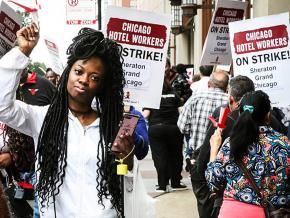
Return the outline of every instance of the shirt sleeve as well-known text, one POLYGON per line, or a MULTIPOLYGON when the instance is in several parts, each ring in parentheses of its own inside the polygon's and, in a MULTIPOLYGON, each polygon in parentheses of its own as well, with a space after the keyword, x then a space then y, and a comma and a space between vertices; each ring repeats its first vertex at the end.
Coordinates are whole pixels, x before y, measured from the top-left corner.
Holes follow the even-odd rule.
POLYGON ((206 133, 206 136, 202 145, 199 150, 199 152, 198 156, 196 160, 196 166, 195 171, 196 169, 196 175, 198 175, 199 179, 201 179, 205 181, 204 173, 207 167, 207 163, 209 162, 210 152, 210 139, 211 137, 214 133, 216 128, 213 126, 211 122, 210 121, 210 125, 206 133))
POLYGON ((229 139, 230 138, 226 139, 216 158, 216 160, 207 164, 207 168, 205 172, 205 176, 207 181, 207 183, 211 191, 223 190, 225 188, 226 184, 225 166, 229 161, 230 148, 229 143, 229 139))
POLYGON ((16 92, 20 79, 22 71, 26 68, 29 63, 29 58, 26 56, 16 47, 9 52, 0 59, 0 87, 2 88, 0 94, 0 120, 8 125, 13 128, 25 134, 33 137, 39 133, 45 114, 45 111, 47 111, 47 107, 42 107, 27 105, 26 103, 16 100, 16 92))
POLYGON ((149 149, 148 143, 149 145, 148 134, 145 120, 142 114, 138 111, 134 109, 134 110, 131 111, 131 113, 139 116, 139 119, 134 133, 133 136, 134 143, 136 147, 135 148, 135 155, 139 161, 146 157, 149 149))
MULTIPOLYGON (((287 200, 289 208, 290 206, 290 143, 289 139, 285 136, 283 136, 281 140, 284 145, 286 148, 287 155, 286 158, 286 168, 285 173, 286 173, 285 177, 287 178, 286 185, 286 193, 288 193, 287 196, 287 200)), ((282 171, 281 173, 280 171, 280 175, 283 175, 282 171)))
POLYGON ((190 134, 191 127, 192 113, 192 104, 188 103, 190 101, 188 100, 185 105, 184 105, 182 110, 179 116, 177 123, 177 125, 181 133, 186 134, 190 134))

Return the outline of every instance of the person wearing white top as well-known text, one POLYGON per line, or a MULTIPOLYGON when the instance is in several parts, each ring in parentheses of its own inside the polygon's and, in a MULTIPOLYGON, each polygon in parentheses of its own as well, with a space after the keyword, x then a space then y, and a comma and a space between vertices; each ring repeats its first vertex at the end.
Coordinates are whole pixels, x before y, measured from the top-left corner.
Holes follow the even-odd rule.
POLYGON ((207 65, 209 66, 200 66, 199 71, 200 71, 200 75, 201 79, 199 81, 192 83, 190 87, 192 91, 192 95, 194 95, 201 92, 209 90, 208 89, 208 84, 210 76, 213 70, 213 66, 207 65))
MULTIPOLYGON (((18 131, 33 137, 36 146, 36 169, 38 180, 36 191, 39 198, 40 212, 41 217, 81 218, 111 218, 120 216, 122 208, 122 196, 120 180, 116 173, 116 165, 115 158, 121 158, 130 153, 133 148, 133 136, 122 135, 119 143, 111 145, 117 132, 119 123, 122 118, 123 108, 123 92, 124 80, 121 59, 121 47, 117 43, 105 38, 101 32, 88 28, 82 28, 67 50, 68 62, 58 85, 58 90, 54 97, 50 106, 32 106, 20 101, 15 100, 15 94, 22 71, 29 63, 29 56, 39 39, 39 31, 36 24, 23 28, 17 32, 18 47, 14 48, 0 60, 0 85, 2 89, 0 93, 0 120, 18 131), (91 103, 94 96, 97 100, 96 110, 91 109, 91 103), (111 152, 112 146, 118 154, 111 152)), ((133 155, 129 155, 126 162, 131 170, 133 166, 133 155)))

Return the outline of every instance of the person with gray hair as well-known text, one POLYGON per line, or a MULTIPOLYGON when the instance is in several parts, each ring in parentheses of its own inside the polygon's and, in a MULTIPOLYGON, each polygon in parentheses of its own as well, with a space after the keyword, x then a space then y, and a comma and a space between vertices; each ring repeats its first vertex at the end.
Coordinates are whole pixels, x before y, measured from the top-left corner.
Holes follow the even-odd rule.
MULTIPOLYGON (((216 129, 211 122, 207 129, 205 140, 199 150, 199 154, 196 161, 193 165, 189 166, 191 175, 192 189, 196 197, 199 214, 200 218, 217 218, 219 214, 219 210, 222 203, 223 197, 223 191, 216 193, 215 197, 213 197, 206 183, 205 175, 205 171, 210 158, 210 138, 214 133, 216 129)), ((212 115, 218 121, 221 109, 222 108, 229 107, 231 112, 227 117, 225 125, 226 126, 223 130, 222 138, 222 142, 228 137, 229 137, 236 120, 237 120, 239 116, 239 112, 238 108, 243 95, 249 92, 253 92, 255 89, 254 84, 252 80, 246 76, 239 75, 230 79, 228 87, 228 103, 219 107, 215 109, 212 115)), ((269 124, 275 131, 281 132, 282 128, 277 119, 271 114, 270 117, 269 124)))
POLYGON ((229 80, 229 78, 228 74, 223 71, 218 71, 211 74, 209 80, 208 85, 209 89, 211 87, 218 88, 226 92, 229 80))
POLYGON ((197 155, 197 152, 204 140, 206 133, 207 128, 209 121, 208 116, 212 114, 215 109, 219 106, 228 102, 228 95, 225 93, 229 78, 227 74, 223 72, 213 72, 208 83, 208 91, 201 92, 195 95, 191 96, 185 104, 179 116, 177 124, 182 134, 189 134, 190 139, 186 151, 186 156, 192 159, 197 155))
MULTIPOLYGON (((210 138, 213 134, 216 128, 210 123, 209 123, 203 143, 199 150, 198 155, 196 161, 193 165, 189 162, 187 167, 190 169, 192 188, 197 200, 197 205, 199 213, 200 218, 217 218, 222 200, 222 195, 219 193, 216 194, 215 198, 212 197, 209 189, 206 183, 205 174, 204 174, 209 160, 210 152, 210 138)), ((255 87, 253 81, 249 78, 245 76, 237 76, 230 79, 228 87, 228 103, 220 106, 216 108, 212 114, 213 117, 217 120, 219 119, 220 111, 222 107, 229 107, 232 113, 229 114, 226 121, 226 127, 223 131, 222 141, 229 136, 231 130, 238 116, 237 109, 239 105, 239 102, 243 95, 248 92, 254 91, 255 87)))

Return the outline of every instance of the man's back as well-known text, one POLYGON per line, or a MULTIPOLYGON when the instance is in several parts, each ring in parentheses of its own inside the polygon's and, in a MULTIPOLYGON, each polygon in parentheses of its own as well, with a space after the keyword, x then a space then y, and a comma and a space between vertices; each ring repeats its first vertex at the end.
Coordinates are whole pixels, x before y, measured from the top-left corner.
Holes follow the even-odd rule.
POLYGON ((228 95, 220 89, 216 88, 210 88, 209 91, 199 93, 194 96, 190 97, 186 103, 179 117, 177 124, 181 132, 186 134, 190 134, 190 140, 189 145, 195 150, 199 148, 202 144, 204 140, 206 133, 207 128, 209 121, 208 117, 210 116, 217 107, 228 102, 228 95))

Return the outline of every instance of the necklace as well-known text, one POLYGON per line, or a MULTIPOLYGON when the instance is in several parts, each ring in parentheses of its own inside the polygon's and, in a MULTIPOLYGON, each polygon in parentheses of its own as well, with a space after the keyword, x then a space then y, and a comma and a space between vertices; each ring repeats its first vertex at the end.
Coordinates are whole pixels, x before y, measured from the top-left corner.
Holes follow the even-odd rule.
POLYGON ((91 113, 93 111, 91 107, 89 110, 85 111, 81 111, 75 110, 71 108, 69 108, 71 112, 76 113, 74 114, 79 114, 83 115, 91 113))

